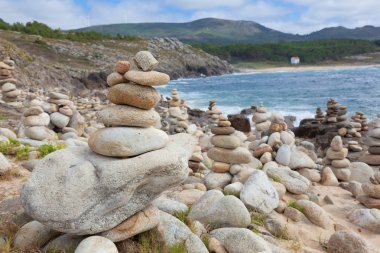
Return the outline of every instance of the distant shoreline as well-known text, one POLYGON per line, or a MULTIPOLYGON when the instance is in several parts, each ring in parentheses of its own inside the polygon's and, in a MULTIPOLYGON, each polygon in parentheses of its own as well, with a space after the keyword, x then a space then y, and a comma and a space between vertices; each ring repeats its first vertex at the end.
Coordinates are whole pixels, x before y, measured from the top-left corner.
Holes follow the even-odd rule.
POLYGON ((350 69, 360 68, 373 67, 380 67, 380 64, 370 64, 368 65, 331 65, 301 66, 278 67, 258 68, 236 68, 238 73, 257 73, 276 72, 287 72, 308 71, 329 70, 350 69))

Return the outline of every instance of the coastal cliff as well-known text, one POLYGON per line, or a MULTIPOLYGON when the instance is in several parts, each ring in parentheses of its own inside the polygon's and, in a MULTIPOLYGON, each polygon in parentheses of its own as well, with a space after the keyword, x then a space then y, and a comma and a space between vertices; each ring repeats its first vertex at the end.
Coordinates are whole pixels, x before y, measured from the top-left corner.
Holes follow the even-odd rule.
POLYGON ((0 31, 0 59, 9 56, 16 61, 19 68, 14 71, 20 81, 19 88, 45 88, 58 87, 77 95, 83 95, 93 90, 104 89, 106 85, 106 78, 113 68, 112 63, 121 59, 131 59, 135 53, 141 50, 150 50, 160 62, 159 71, 169 74, 172 79, 226 74, 232 72, 232 67, 226 62, 201 50, 182 43, 174 38, 154 38, 147 40, 143 39, 125 40, 103 40, 87 42, 75 42, 67 40, 48 39, 38 36, 6 31, 0 31))

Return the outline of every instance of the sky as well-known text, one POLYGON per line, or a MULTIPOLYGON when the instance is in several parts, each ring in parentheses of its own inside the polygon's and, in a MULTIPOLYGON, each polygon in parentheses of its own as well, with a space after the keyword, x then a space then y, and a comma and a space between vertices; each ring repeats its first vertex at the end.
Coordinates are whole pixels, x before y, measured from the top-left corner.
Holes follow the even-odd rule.
POLYGON ((257 22, 272 29, 297 34, 306 34, 326 27, 341 26, 352 28, 368 25, 380 26, 380 0, 0 0, 0 18, 10 23, 19 22, 25 23, 34 20, 45 23, 54 28, 69 29, 79 28, 93 25, 119 23, 157 22, 186 22, 202 18, 210 17, 235 20, 248 20, 257 22))

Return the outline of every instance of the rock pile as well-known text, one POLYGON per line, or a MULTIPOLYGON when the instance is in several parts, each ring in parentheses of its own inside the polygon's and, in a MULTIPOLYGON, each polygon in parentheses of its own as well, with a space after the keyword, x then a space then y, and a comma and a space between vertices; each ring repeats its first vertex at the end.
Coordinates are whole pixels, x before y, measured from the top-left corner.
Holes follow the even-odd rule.
POLYGON ((331 98, 327 101, 327 109, 326 113, 325 120, 327 123, 335 123, 337 122, 337 118, 339 109, 339 103, 335 100, 331 98))
POLYGON ((368 131, 368 124, 366 115, 362 112, 356 112, 354 116, 351 117, 352 121, 353 122, 360 123, 361 128, 360 131, 368 131))
POLYGON ((380 209, 380 172, 376 172, 370 179, 369 182, 365 183, 362 184, 362 188, 363 192, 366 195, 361 195, 356 198, 364 205, 369 208, 375 208, 380 209))
POLYGON ((171 134, 176 133, 185 133, 189 125, 188 124, 188 118, 187 109, 182 100, 181 100, 179 95, 177 89, 173 88, 171 94, 171 99, 169 103, 169 117, 170 115, 169 122, 170 126, 169 131, 171 134))
POLYGON ((315 119, 318 123, 322 123, 325 119, 325 116, 323 112, 319 106, 316 110, 315 119))
POLYGON ((271 124, 270 117, 271 119, 271 113, 267 112, 267 110, 263 104, 264 103, 260 103, 260 105, 256 110, 253 115, 252 120, 255 123, 257 132, 260 132, 268 130, 271 124))
POLYGON ((21 91, 17 89, 16 85, 17 81, 13 76, 13 71, 15 67, 15 62, 8 57, 5 60, 0 62, 0 85, 2 85, 1 89, 2 93, 2 97, 3 101, 8 103, 12 102, 16 102, 21 94, 21 91))
POLYGON ((149 52, 145 51, 143 53, 139 52, 134 59, 136 63, 141 69, 146 71, 137 71, 126 68, 119 70, 120 62, 117 63, 115 69, 120 71, 110 74, 108 83, 111 87, 109 92, 108 97, 112 103, 117 104, 105 108, 98 113, 98 119, 107 127, 97 131, 91 135, 88 142, 91 149, 95 152, 104 156, 125 157, 129 157, 139 155, 151 151, 160 149, 166 146, 169 138, 165 132, 164 132, 153 127, 160 125, 160 115, 153 109, 159 100, 160 96, 158 91, 153 86, 166 84, 169 80, 169 76, 163 73, 152 71, 157 62, 149 52), (118 76, 122 76, 119 81, 112 79, 112 76, 118 76), (134 83, 125 83, 124 77, 134 83))
POLYGON ((211 131, 214 135, 210 140, 212 145, 214 145, 207 153, 208 157, 214 161, 211 168, 212 172, 206 175, 205 179, 206 185, 208 189, 214 189, 218 188, 222 189, 231 182, 232 178, 231 174, 229 172, 232 166, 237 166, 240 164, 248 164, 251 160, 251 155, 247 148, 241 147, 242 141, 238 137, 234 135, 235 131, 227 117, 220 115, 217 126, 212 128, 211 131))
POLYGON ((350 161, 346 158, 348 154, 348 149, 343 147, 343 142, 341 137, 339 136, 335 136, 331 142, 330 146, 327 151, 326 156, 326 164, 328 165, 332 165, 332 167, 331 168, 337 179, 344 181, 348 181, 350 180, 351 172, 349 168, 350 166, 350 161))
POLYGON ((219 117, 222 113, 217 107, 216 102, 217 101, 210 101, 209 104, 208 111, 207 109, 206 113, 209 118, 209 127, 216 127, 218 123, 219 117))
POLYGON ((76 138, 83 135, 86 123, 82 115, 77 111, 73 101, 71 101, 68 95, 53 91, 49 93, 47 102, 37 99, 33 99, 30 103, 31 106, 24 112, 22 121, 23 125, 19 129, 19 136, 21 137, 25 136, 31 139, 40 141, 51 138, 54 138, 54 132, 57 132, 61 134, 63 139, 72 138, 76 138))
POLYGON ((25 136, 31 139, 41 141, 47 139, 52 133, 48 127, 50 123, 50 116, 39 106, 33 106, 29 108, 23 113, 23 120, 22 122, 25 128, 24 131, 25 136))
POLYGON ((367 145, 369 146, 368 153, 369 154, 364 155, 360 160, 370 165, 380 165, 380 114, 378 114, 376 120, 375 118, 372 122, 372 129, 368 131, 367 145))
POLYGON ((187 134, 178 134, 169 137, 166 133, 153 127, 160 119, 159 115, 153 109, 160 97, 158 91, 151 86, 163 85, 170 80, 167 75, 152 70, 156 64, 150 53, 146 52, 136 54, 135 61, 141 70, 128 70, 129 64, 125 61, 116 63, 116 72, 110 75, 108 82, 111 86, 108 97, 115 105, 110 106, 99 112, 99 119, 108 127, 98 130, 89 137, 89 147, 84 145, 70 147, 50 154, 38 163, 35 170, 22 189, 21 196, 23 207, 29 215, 48 227, 61 232, 79 235, 95 234, 99 233, 113 241, 123 240, 152 228, 152 224, 141 226, 137 232, 124 234, 117 229, 111 230, 120 223, 120 228, 131 226, 142 219, 146 219, 146 215, 155 215, 153 227, 157 225, 157 210, 151 214, 147 211, 152 201, 164 191, 176 186, 188 177, 188 160, 193 152, 195 144, 194 138, 187 134))
POLYGON ((343 105, 340 105, 338 110, 336 120, 337 118, 337 127, 339 128, 346 127, 349 123, 348 119, 347 106, 343 105))
POLYGON ((18 80, 14 79, 12 71, 14 70, 15 66, 15 62, 8 57, 7 58, 0 62, 0 85, 2 85, 8 82, 13 83, 17 83, 17 81, 18 80))

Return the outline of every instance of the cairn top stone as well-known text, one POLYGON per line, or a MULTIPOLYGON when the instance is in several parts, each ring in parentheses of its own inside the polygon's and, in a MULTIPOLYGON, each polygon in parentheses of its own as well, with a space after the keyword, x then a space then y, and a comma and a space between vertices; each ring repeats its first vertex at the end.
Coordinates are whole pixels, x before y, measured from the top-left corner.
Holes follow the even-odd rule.
POLYGON ((133 59, 134 61, 138 67, 139 68, 144 71, 150 71, 154 69, 158 64, 159 63, 149 51, 141 51, 137 53, 133 59))

